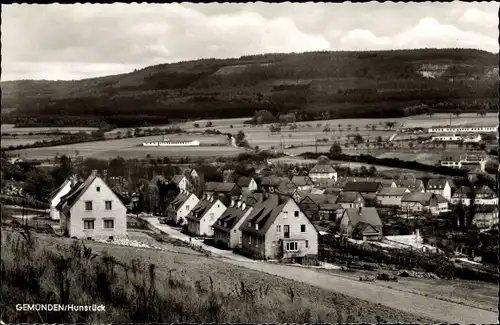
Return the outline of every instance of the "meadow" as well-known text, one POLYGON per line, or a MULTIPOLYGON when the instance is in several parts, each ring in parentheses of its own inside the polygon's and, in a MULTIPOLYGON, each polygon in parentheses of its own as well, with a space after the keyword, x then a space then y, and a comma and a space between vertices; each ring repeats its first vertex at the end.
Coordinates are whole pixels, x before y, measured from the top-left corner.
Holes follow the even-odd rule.
POLYGON ((61 138, 61 136, 53 135, 55 136, 47 135, 31 135, 21 134, 17 135, 17 133, 15 137, 2 135, 1 142, 1 147, 17 146, 22 145, 33 144, 37 142, 38 141, 47 141, 56 140, 61 138))
POLYGON ((4 226, 2 232, 2 273, 1 292, 4 306, 1 317, 6 323, 37 322, 48 323, 161 322, 269 323, 280 322, 310 323, 315 322, 436 322, 433 320, 394 310, 383 306, 263 273, 240 268, 194 252, 188 253, 110 245, 88 241, 79 241, 40 234, 14 231, 4 226), (15 305, 21 301, 85 305, 102 304, 106 306, 106 312, 16 312, 15 305))
POLYGON ((1 133, 20 134, 39 133, 62 132, 68 133, 89 132, 96 131, 99 129, 96 127, 22 127, 16 128, 14 124, 1 124, 1 133))

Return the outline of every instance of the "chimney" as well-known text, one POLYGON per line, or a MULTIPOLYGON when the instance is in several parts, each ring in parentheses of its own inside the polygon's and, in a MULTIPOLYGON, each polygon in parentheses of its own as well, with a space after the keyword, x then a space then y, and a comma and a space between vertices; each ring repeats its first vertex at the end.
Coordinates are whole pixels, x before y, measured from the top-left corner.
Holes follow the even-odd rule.
POLYGON ((246 204, 244 201, 241 206, 242 210, 245 210, 246 206, 246 204))
POLYGON ((240 201, 238 201, 237 204, 237 208, 240 208, 242 202, 240 201))
POLYGON ((97 176, 98 172, 98 171, 99 170, 95 169, 93 170, 92 171, 91 176, 97 176))
POLYGON ((415 242, 419 243, 418 242, 420 237, 419 234, 419 229, 416 229, 415 237, 416 235, 415 242))
POLYGON ((106 168, 103 172, 103 176, 104 182, 107 182, 107 172, 106 168))
POLYGON ((234 207, 235 204, 235 200, 233 199, 231 199, 231 202, 230 207, 234 207))

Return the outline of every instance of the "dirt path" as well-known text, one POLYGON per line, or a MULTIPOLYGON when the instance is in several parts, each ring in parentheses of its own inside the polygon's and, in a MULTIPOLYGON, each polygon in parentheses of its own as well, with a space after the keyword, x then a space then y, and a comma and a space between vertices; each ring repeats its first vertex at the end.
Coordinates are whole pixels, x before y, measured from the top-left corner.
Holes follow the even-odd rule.
MULTIPOLYGON (((317 271, 312 269, 254 261, 237 255, 230 251, 220 250, 204 244, 200 242, 203 248, 210 250, 218 260, 249 269, 259 271, 304 283, 327 290, 344 294, 356 298, 383 305, 387 307, 448 323, 498 323, 498 315, 494 312, 437 299, 373 284, 317 271)), ((189 241, 189 237, 166 225, 160 224, 156 218, 143 218, 154 226, 172 236, 181 240, 189 241)))

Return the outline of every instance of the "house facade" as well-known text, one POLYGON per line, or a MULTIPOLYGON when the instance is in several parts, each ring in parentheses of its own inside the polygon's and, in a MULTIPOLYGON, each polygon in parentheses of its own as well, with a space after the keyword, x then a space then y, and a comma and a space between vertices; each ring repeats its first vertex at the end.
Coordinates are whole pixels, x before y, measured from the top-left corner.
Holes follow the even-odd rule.
POLYGON ((472 223, 474 225, 478 228, 482 229, 491 227, 499 222, 498 210, 499 210, 497 205, 485 205, 481 206, 477 206, 472 223))
POLYGON ((496 193, 486 185, 481 187, 474 190, 475 194, 474 203, 479 206, 480 205, 498 205, 498 197, 496 193))
POLYGON ((315 183, 317 180, 324 179, 332 179, 337 180, 337 173, 336 171, 331 165, 327 164, 317 164, 309 171, 308 175, 315 183))
POLYGON ((167 221, 175 224, 182 225, 188 224, 186 218, 194 207, 198 204, 199 200, 195 194, 185 191, 181 191, 174 199, 170 204, 167 210, 167 221))
POLYGON ((350 238, 361 239, 364 241, 380 241, 382 238, 382 223, 376 209, 372 207, 364 208, 351 208, 345 209, 340 221, 340 233, 350 238))
POLYGON ((429 212, 433 215, 437 215, 449 211, 448 202, 443 196, 439 194, 431 193, 410 192, 404 194, 401 201, 402 203, 401 207, 404 212, 410 213, 429 212))
POLYGON ((251 255, 256 258, 265 259, 282 259, 285 261, 295 261, 301 263, 316 263, 318 252, 318 233, 316 229, 293 199, 285 197, 281 198, 274 196, 255 206, 253 211, 246 219, 241 226, 242 236, 242 248, 244 252, 251 255))
POLYGON ((214 240, 217 247, 233 249, 237 247, 242 248, 242 236, 240 228, 244 221, 253 210, 252 206, 247 205, 245 201, 232 201, 230 205, 213 225, 214 235, 214 240))
POLYGON ((462 186, 456 190, 453 194, 449 202, 453 205, 457 205, 461 204, 465 206, 470 206, 473 199, 472 196, 472 192, 471 188, 464 186, 462 186))
POLYGON ((396 206, 401 207, 402 203, 401 202, 403 195, 410 192, 407 188, 401 187, 400 188, 394 187, 382 187, 378 192, 376 196, 377 204, 384 206, 396 206))
POLYGON ((449 200, 451 199, 451 195, 452 189, 450 181, 449 181, 445 179, 430 179, 427 184, 426 192, 430 193, 439 194, 449 200))
POLYGON ((83 182, 76 184, 69 193, 62 197, 60 202, 57 207, 61 213, 60 226, 61 230, 70 237, 98 239, 119 238, 127 235, 126 203, 122 197, 116 193, 98 176, 96 171, 93 171, 91 175, 83 182))
POLYGON ((357 192, 342 192, 338 197, 336 203, 340 205, 343 209, 364 207, 365 205, 365 201, 361 194, 357 192))
POLYGON ((189 181, 186 176, 182 175, 174 175, 170 182, 174 183, 181 191, 187 191, 191 190, 191 185, 189 181))
POLYGON ((216 221, 222 215, 226 209, 226 205, 222 203, 220 199, 211 195, 206 195, 206 197, 201 200, 197 204, 186 217, 188 224, 188 231, 196 236, 213 237, 213 228, 212 226, 216 221))

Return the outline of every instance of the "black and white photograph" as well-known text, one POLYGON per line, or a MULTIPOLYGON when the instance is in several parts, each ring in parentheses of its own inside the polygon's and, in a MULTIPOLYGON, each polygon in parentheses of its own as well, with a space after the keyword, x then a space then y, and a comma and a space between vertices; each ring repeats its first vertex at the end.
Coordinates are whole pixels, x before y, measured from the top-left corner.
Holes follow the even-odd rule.
POLYGON ((38 323, 62 324, 161 323, 363 323, 498 324, 499 288, 499 206, 497 180, 499 173, 499 2, 381 2, 337 3, 260 2, 224 3, 2 4, 1 9, 1 324, 38 323))

